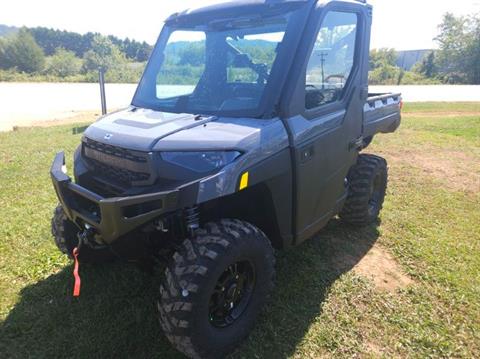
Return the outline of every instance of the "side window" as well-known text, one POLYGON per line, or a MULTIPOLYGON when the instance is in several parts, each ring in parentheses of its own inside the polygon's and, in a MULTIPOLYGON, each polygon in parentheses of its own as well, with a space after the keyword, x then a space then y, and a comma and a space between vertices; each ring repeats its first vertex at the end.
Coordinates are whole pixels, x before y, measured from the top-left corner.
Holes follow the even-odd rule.
POLYGON ((352 71, 354 61, 357 27, 358 19, 356 14, 346 12, 330 11, 324 19, 320 29, 307 67, 306 78, 306 90, 305 107, 307 110, 316 108, 326 104, 334 102, 338 100, 342 97, 344 87, 348 80, 352 71))

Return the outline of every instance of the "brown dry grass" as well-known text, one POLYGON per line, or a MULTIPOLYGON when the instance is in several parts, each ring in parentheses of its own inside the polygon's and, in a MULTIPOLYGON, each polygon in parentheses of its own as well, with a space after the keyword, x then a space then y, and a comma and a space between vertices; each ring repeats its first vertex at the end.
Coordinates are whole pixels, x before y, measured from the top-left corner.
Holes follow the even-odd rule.
POLYGON ((471 193, 480 193, 480 161, 477 155, 452 148, 448 149, 425 145, 423 150, 420 152, 414 149, 404 149, 397 151, 393 148, 382 150, 383 154, 389 157, 390 162, 399 162, 400 165, 408 165, 421 171, 422 175, 430 178, 453 190, 471 193))
POLYGON ((439 119, 444 118, 448 118, 462 116, 480 116, 480 112, 476 111, 464 111, 466 112, 458 111, 441 111, 437 112, 424 112, 408 113, 404 113, 403 116, 405 118, 411 117, 420 118, 431 118, 433 117, 439 119))

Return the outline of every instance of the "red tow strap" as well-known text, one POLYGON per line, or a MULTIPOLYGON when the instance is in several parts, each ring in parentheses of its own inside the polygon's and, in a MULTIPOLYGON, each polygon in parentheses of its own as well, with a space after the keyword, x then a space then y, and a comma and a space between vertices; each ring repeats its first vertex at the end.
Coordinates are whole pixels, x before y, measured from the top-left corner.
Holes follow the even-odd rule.
POLYGON ((73 249, 74 264, 74 268, 73 272, 74 278, 74 285, 73 296, 75 297, 79 297, 80 295, 81 279, 79 275, 79 270, 78 251, 78 247, 77 247, 73 249))

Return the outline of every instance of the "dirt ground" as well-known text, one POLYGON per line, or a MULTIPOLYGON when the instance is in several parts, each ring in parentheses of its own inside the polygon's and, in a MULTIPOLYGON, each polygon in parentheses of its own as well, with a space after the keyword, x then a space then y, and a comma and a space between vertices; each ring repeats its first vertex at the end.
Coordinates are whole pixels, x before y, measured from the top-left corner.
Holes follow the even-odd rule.
POLYGON ((28 119, 24 119, 21 121, 8 121, 4 120, 0 121, 0 132, 10 131, 15 130, 20 127, 45 127, 57 125, 74 123, 87 122, 92 122, 96 120, 100 115, 97 111, 86 111, 76 112, 72 111, 61 115, 58 115, 48 120, 28 119))
POLYGON ((391 160, 400 162, 419 169, 423 172, 424 175, 434 179, 450 189, 466 192, 476 193, 480 192, 480 164, 475 155, 458 150, 436 148, 432 151, 425 147, 425 151, 421 152, 413 150, 406 149, 402 152, 398 152, 388 151, 388 155, 391 160))
POLYGON ((370 250, 353 269, 355 273, 368 278, 371 279, 378 289, 394 292, 398 289, 404 288, 413 283, 413 280, 404 273, 399 265, 390 253, 389 253, 377 244, 370 249, 370 250))

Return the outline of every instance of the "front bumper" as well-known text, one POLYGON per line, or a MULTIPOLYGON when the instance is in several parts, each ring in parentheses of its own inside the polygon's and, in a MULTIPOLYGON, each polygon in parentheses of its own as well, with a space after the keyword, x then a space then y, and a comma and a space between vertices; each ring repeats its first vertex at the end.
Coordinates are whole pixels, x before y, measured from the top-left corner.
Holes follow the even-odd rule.
POLYGON ((72 182, 71 178, 62 171, 65 161, 64 153, 60 152, 55 156, 50 173, 57 196, 68 218, 79 226, 87 224, 95 229, 105 243, 109 244, 124 235, 164 214, 180 209, 192 206, 196 203, 198 192, 198 182, 191 183, 170 191, 125 197, 105 198, 91 191, 72 182))

